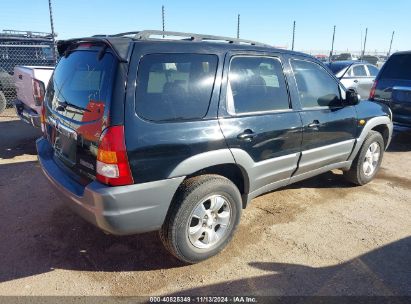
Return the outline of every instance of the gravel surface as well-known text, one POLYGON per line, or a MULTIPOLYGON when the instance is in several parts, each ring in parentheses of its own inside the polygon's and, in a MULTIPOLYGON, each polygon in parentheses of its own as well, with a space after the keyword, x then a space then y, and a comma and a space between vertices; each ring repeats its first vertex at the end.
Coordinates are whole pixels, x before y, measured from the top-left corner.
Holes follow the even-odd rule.
POLYGON ((8 110, 0 116, 0 295, 154 295, 173 294, 198 295, 411 295, 411 129, 397 129, 391 146, 385 155, 381 170, 374 181, 364 187, 354 187, 346 183, 338 171, 330 172, 254 199, 243 213, 239 229, 227 249, 217 256, 197 265, 185 266, 168 254, 162 246, 157 233, 120 237, 106 235, 71 212, 53 191, 43 175, 36 160, 34 140, 41 135, 39 131, 15 119, 12 110, 8 110))

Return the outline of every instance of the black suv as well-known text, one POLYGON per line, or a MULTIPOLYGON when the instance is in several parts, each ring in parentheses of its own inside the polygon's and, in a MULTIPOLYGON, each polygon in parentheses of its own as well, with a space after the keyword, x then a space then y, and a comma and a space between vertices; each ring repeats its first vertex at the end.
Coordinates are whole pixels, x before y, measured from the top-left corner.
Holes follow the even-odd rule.
POLYGON ((392 55, 384 65, 377 76, 370 94, 370 100, 384 103, 390 107, 393 113, 393 120, 395 124, 411 127, 411 51, 399 52, 392 55))
POLYGON ((253 198, 267 192, 336 168, 344 169, 347 179, 360 186, 370 181, 379 169, 384 151, 390 142, 392 131, 391 113, 385 105, 369 102, 359 102, 356 94, 343 88, 335 77, 322 63, 308 55, 277 49, 250 41, 196 34, 154 31, 142 31, 111 36, 82 38, 58 42, 58 48, 61 58, 47 89, 42 115, 44 137, 37 141, 39 160, 46 175, 70 206, 87 220, 109 233, 121 235, 158 230, 167 249, 178 258, 189 263, 198 262, 216 254, 229 242, 240 220, 241 212, 253 198), (172 36, 174 40, 162 39, 162 35, 172 36))

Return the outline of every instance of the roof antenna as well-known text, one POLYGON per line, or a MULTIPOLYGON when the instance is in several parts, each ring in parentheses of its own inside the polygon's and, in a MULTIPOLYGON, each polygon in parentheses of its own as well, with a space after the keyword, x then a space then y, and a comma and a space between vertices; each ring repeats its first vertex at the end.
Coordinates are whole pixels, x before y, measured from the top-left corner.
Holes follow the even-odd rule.
MULTIPOLYGON (((165 9, 163 4, 162 6, 162 31, 164 32, 165 30, 165 9)), ((165 38, 165 37, 164 33, 163 36, 161 37, 165 38)))

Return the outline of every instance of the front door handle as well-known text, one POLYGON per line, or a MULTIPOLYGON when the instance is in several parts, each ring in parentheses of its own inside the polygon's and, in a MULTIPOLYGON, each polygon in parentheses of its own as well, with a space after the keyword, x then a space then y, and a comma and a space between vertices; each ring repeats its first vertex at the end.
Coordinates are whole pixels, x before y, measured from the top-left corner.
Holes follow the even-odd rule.
POLYGON ((253 139, 256 135, 256 133, 254 133, 251 129, 247 129, 245 130, 237 136, 238 139, 243 140, 249 140, 253 139))
POLYGON ((356 78, 356 80, 354 80, 354 83, 358 83, 359 82, 356 78))
POLYGON ((320 126, 320 122, 318 120, 314 120, 312 123, 308 124, 308 127, 311 128, 318 128, 320 126))

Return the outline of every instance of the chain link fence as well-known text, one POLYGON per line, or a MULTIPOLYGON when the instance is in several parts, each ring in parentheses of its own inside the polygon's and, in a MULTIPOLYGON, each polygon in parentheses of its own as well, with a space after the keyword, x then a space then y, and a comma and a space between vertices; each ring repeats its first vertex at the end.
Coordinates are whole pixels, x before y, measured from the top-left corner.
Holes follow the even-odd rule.
POLYGON ((6 106, 10 106, 17 96, 14 78, 13 79, 14 69, 17 66, 54 66, 56 62, 52 35, 48 33, 10 30, 3 30, 0 34, 0 111, 6 106))

